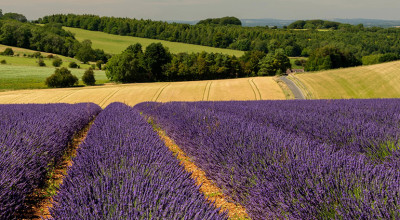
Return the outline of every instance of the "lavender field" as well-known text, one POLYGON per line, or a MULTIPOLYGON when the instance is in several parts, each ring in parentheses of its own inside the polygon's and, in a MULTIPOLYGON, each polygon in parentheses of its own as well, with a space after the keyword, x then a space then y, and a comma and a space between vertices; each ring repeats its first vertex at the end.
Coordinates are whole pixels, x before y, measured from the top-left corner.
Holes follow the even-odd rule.
POLYGON ((0 219, 12 219, 15 212, 20 209, 24 209, 24 199, 36 188, 41 184, 46 175, 49 165, 60 159, 67 147, 73 135, 87 125, 91 119, 101 111, 100 107, 94 104, 87 103, 73 105, 67 104, 51 104, 45 105, 37 104, 15 105, 0 105, 0 219))
POLYGON ((245 102, 203 102, 191 103, 179 102, 162 104, 158 103, 141 103, 134 108, 153 118, 166 132, 194 161, 214 182, 236 201, 244 205, 252 219, 278 218, 299 219, 400 219, 400 175, 399 168, 400 100, 320 100, 318 101, 267 101, 245 102))
POLYGON ((160 139, 152 127, 136 110, 121 103, 113 103, 102 112, 95 121, 70 170, 55 200, 55 206, 51 212, 54 219, 202 219, 226 219, 226 215, 222 213, 206 200, 204 195, 200 193, 194 181, 160 139))
POLYGON ((175 102, 165 103, 147 102, 131 107, 121 103, 112 103, 103 111, 96 105, 87 103, 72 105, 65 104, 45 105, 0 105, 0 219, 12 219, 16 211, 24 208, 24 200, 42 181, 50 164, 60 158, 73 134, 81 129, 98 114, 68 172, 54 199, 53 207, 50 211, 53 219, 228 219, 228 213, 222 212, 204 197, 195 181, 166 146, 154 130, 154 126, 160 127, 224 193, 238 203, 244 206, 251 219, 400 219, 400 99, 384 99, 379 100, 248 101, 212 102, 175 102))

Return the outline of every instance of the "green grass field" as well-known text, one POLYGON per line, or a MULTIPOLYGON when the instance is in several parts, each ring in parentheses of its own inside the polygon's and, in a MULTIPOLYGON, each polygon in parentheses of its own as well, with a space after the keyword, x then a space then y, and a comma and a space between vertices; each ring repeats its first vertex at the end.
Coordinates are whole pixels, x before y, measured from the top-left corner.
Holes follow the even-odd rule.
MULTIPOLYGON (((5 65, 1 64, 0 67, 0 91, 12 90, 29 89, 42 89, 47 87, 44 83, 45 79, 49 76, 54 73, 55 69, 54 67, 47 67, 25 66, 5 65)), ((105 75, 104 71, 95 71, 96 84, 102 84, 108 82, 108 80, 105 75)), ((83 85, 81 78, 85 70, 83 69, 70 69, 72 74, 76 75, 79 79, 79 84, 83 85)), ((23 59, 21 58, 15 58, 18 59, 23 59)))
POLYGON ((360 98, 400 98, 400 61, 392 62, 374 65, 340 69, 310 73, 299 74, 293 75, 303 89, 303 93, 309 94, 309 98, 318 99, 337 99, 360 98))
MULTIPOLYGON (((37 64, 38 59, 36 58, 32 58, 25 56, 25 57, 22 55, 31 55, 37 51, 27 49, 23 48, 14 47, 0 44, 0 52, 2 52, 7 48, 11 48, 14 52, 14 56, 6 56, 0 55, 0 61, 4 60, 9 64, 19 66, 38 66, 38 62, 37 64)), ((88 68, 91 66, 88 64, 83 64, 78 60, 74 58, 53 54, 53 55, 58 57, 62 59, 63 61, 62 67, 68 67, 69 62, 75 62, 82 68, 88 68)), ((44 61, 48 67, 52 67, 52 61, 54 60, 46 58, 47 56, 51 54, 52 53, 41 52, 44 61)))
POLYGON ((156 43, 161 42, 164 46, 169 48, 170 52, 175 53, 186 52, 190 53, 194 52, 194 53, 206 51, 206 52, 221 53, 232 55, 239 57, 245 53, 242 51, 234 50, 217 48, 197 45, 182 43, 151 39, 126 36, 114 35, 96 31, 90 31, 76 28, 64 27, 64 29, 70 31, 75 34, 76 40, 82 41, 86 39, 90 39, 93 44, 93 48, 98 49, 103 49, 106 53, 116 54, 120 53, 124 50, 130 45, 137 43, 142 44, 144 50, 150 43, 156 43))
MULTIPOLYGON (((0 61, 5 60, 6 62, 6 64, 16 66, 30 66, 28 67, 37 66, 38 68, 38 59, 36 58, 23 57, 13 56, 6 56, 0 55, 0 61)), ((46 65, 46 67, 53 67, 52 63, 53 61, 53 59, 43 58, 44 61, 46 65)), ((63 57, 59 56, 63 61, 61 67, 68 67, 70 61, 69 61, 63 57)), ((73 62, 77 62, 80 67, 84 69, 90 67, 90 65, 86 64, 81 64, 79 60, 78 62, 77 60, 73 62)), ((72 58, 68 59, 71 60, 71 59, 72 58)))

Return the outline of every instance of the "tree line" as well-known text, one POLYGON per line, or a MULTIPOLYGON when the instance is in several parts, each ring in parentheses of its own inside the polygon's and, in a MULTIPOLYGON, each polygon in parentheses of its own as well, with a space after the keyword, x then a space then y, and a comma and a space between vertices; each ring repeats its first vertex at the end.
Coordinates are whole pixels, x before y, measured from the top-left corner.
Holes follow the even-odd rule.
POLYGON ((70 32, 63 29, 61 24, 50 23, 43 26, 41 26, 30 23, 19 21, 18 19, 4 18, 6 14, 0 18, 0 43, 5 45, 18 47, 45 52, 58 54, 70 57, 75 57, 79 60, 85 63, 91 61, 101 60, 106 63, 110 55, 106 54, 103 50, 97 49, 92 49, 91 40, 84 40, 82 43, 75 39, 74 35, 70 32))
MULTIPOLYGON (((380 54, 393 53, 400 54, 400 38, 397 37, 400 33, 400 29, 392 28, 383 28, 375 27, 367 28, 360 25, 341 24, 336 22, 332 22, 319 20, 307 21, 300 21, 290 26, 294 28, 310 28, 309 30, 283 29, 274 29, 266 27, 243 27, 239 25, 214 25, 202 24, 192 25, 139 19, 108 17, 102 17, 94 15, 90 15, 58 14, 44 17, 36 21, 40 23, 60 23, 66 26, 80 28, 95 31, 100 31, 112 34, 123 35, 179 42, 223 48, 230 48, 244 51, 257 50, 267 53, 281 48, 287 56, 310 56, 313 51, 324 46, 331 45, 353 54, 357 59, 361 60, 363 56, 375 54, 380 54), (329 28, 332 30, 324 31, 318 31, 317 28, 329 28)), ((205 23, 220 23, 214 19, 206 20, 205 23)))
POLYGON ((283 50, 279 49, 271 53, 267 54, 261 51, 248 51, 242 57, 238 58, 237 57, 219 53, 209 53, 205 52, 197 53, 184 53, 172 54, 160 43, 153 43, 146 47, 144 52, 141 44, 138 43, 130 46, 120 54, 115 55, 110 59, 106 65, 106 75, 111 81, 127 83, 134 82, 166 81, 206 80, 258 76, 270 76, 285 72, 291 66, 289 58, 284 54, 283 50))

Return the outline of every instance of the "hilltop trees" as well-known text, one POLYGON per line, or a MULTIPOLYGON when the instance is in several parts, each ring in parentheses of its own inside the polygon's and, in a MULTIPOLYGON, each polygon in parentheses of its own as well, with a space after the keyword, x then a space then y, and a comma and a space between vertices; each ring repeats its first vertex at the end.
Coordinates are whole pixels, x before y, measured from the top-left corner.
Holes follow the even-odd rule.
MULTIPOLYGON (((114 34, 141 37, 208 46, 235 49, 246 51, 255 50, 260 50, 267 53, 276 49, 284 49, 286 56, 304 56, 308 57, 315 49, 326 45, 327 42, 334 45, 340 45, 341 49, 345 49, 349 51, 358 59, 368 55, 375 54, 395 53, 400 55, 400 41, 397 40, 400 33, 400 29, 392 28, 376 28, 378 27, 367 28, 360 25, 340 24, 342 23, 321 20, 301 21, 295 22, 286 29, 259 27, 242 27, 239 25, 229 25, 211 24, 193 25, 146 20, 141 20, 125 18, 103 17, 92 15, 77 15, 70 14, 66 15, 55 15, 43 17, 39 22, 44 23, 61 23, 65 26, 74 27, 114 34), (295 31, 291 28, 298 29, 308 29, 301 31, 295 31), (329 29, 325 31, 318 31, 314 29, 329 29)), ((206 22, 212 23, 212 19, 206 22)))
POLYGON ((84 62, 101 60, 106 63, 110 55, 105 54, 103 50, 96 49, 92 49, 90 40, 85 40, 81 43, 77 41, 72 33, 63 29, 61 24, 50 23, 44 26, 40 26, 29 23, 25 23, 18 21, 23 19, 13 13, 6 13, 0 20, 0 44, 24 48, 67 56, 72 57, 76 56, 79 59, 84 62))
POLYGON ((338 29, 341 24, 342 23, 337 22, 322 20, 309 20, 305 21, 303 20, 299 20, 290 24, 287 28, 290 29, 334 29, 334 30, 338 29))
POLYGON ((27 18, 23 15, 18 13, 6 13, 0 18, 5 19, 9 19, 16 20, 22 22, 27 22, 27 18))
POLYGON ((203 20, 200 21, 196 24, 199 25, 212 25, 210 24, 217 25, 242 25, 241 21, 238 18, 234 17, 223 17, 221 18, 210 18, 203 20))

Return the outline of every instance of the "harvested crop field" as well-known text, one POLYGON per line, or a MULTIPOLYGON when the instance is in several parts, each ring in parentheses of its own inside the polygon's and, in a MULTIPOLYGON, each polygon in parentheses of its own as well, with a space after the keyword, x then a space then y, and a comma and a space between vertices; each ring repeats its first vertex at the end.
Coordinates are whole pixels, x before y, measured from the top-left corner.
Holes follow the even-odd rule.
POLYGON ((209 101, 232 100, 285 100, 285 95, 282 90, 272 77, 258 77, 254 78, 229 79, 225 80, 201 81, 179 82, 145 83, 126 84, 86 87, 82 87, 59 89, 25 90, 4 92, 0 93, 0 104, 27 103, 68 103, 91 102, 95 103, 104 108, 109 104, 113 102, 121 102, 132 106, 138 103, 146 101, 157 101, 161 102, 176 101, 209 101))
POLYGON ((307 89, 302 93, 308 95, 308 98, 319 99, 337 99, 360 98, 400 98, 400 61, 395 62, 392 62, 374 65, 323 71, 314 73, 296 74, 295 77, 301 82, 300 86, 307 89))

